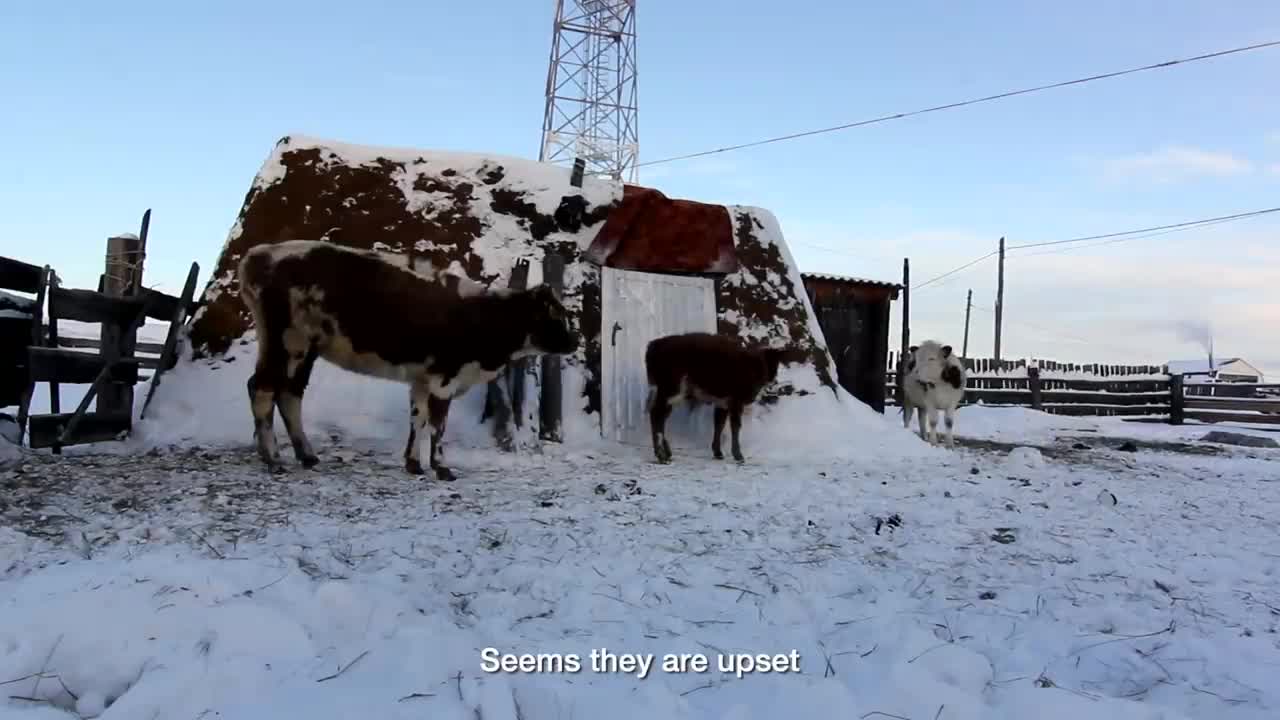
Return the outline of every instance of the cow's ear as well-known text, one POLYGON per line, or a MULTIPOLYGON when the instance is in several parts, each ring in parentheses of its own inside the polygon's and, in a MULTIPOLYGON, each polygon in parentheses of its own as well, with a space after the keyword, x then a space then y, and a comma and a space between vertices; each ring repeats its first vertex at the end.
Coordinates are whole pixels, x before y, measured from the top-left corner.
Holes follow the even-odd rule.
POLYGON ((908 347, 908 352, 913 354, 917 351, 919 346, 915 345, 913 345, 908 347))
POLYGON ((951 357, 953 350, 952 346, 948 345, 944 345, 941 349, 943 357, 946 358, 951 357))

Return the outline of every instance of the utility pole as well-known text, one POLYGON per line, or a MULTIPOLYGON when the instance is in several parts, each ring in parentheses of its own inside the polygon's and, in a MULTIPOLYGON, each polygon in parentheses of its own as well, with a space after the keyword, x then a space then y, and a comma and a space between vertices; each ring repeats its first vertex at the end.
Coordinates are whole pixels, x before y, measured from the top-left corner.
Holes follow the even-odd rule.
POLYGON ((994 312, 995 316, 994 353, 994 359, 998 365, 1001 360, 1001 348, 1004 286, 1005 250, 1005 238, 1001 237, 999 243, 999 259, 997 293, 994 312))
POLYGON ((970 320, 972 304, 972 289, 969 289, 967 297, 963 345, 961 358, 967 359, 967 349, 969 337, 970 320))
POLYGON ((910 339, 910 325, 909 321, 910 313, 910 279, 909 258, 904 258, 903 262, 901 340, 901 344, 897 366, 897 379, 895 383, 895 401, 900 409, 903 405, 903 383, 905 372, 906 360, 910 339))

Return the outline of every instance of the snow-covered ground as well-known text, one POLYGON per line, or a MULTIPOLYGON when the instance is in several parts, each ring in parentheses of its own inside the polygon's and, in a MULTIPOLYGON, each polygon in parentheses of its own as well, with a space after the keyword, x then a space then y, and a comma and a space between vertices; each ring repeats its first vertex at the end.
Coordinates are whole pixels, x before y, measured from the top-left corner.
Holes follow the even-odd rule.
POLYGON ((573 446, 519 454, 449 447, 460 481, 448 484, 403 476, 398 428, 381 441, 316 438, 324 462, 315 470, 270 477, 259 467, 245 437, 145 452, 108 444, 58 457, 25 453, 0 478, 0 718, 408 718, 522 720, 573 718, 908 718, 912 720, 1178 718, 1252 719, 1280 717, 1279 451, 1212 445, 1172 452, 1158 442, 1192 440, 1208 431, 974 407, 961 411, 958 433, 988 440, 949 451, 923 448, 893 414, 843 439, 843 457, 762 456, 744 439, 748 464, 716 463, 703 448, 678 449, 672 466, 652 465, 647 448, 573 446), (578 672, 485 672, 488 647, 498 652, 575 654, 578 672), (792 654, 773 673, 719 671, 721 657, 792 654), (592 651, 653 656, 646 673, 592 669, 592 651), (708 662, 702 671, 662 666, 667 655, 708 662), (1134 453, 1109 449, 1122 435, 1146 441, 1134 453))

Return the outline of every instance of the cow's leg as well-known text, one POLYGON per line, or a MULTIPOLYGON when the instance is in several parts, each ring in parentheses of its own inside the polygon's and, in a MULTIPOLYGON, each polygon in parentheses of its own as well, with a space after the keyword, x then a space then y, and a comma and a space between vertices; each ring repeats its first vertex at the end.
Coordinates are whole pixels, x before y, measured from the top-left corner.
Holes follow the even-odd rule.
POLYGON ((724 428, 728 415, 728 410, 717 405, 714 409, 714 432, 712 444, 713 457, 718 460, 722 460, 724 456, 721 447, 721 440, 724 428))
POLYGON ((446 481, 456 481, 456 475, 446 466, 441 462, 443 454, 442 437, 446 430, 451 398, 440 398, 434 395, 429 395, 427 400, 428 406, 428 419, 431 430, 430 465, 439 480, 446 481))
POLYGON ((248 379, 246 384, 254 427, 253 435, 258 454, 272 471, 281 471, 279 455, 274 436, 274 413, 275 409, 274 394, 270 384, 260 382, 260 373, 256 370, 248 379))
POLYGON ((926 424, 927 422, 926 415, 927 411, 924 406, 920 406, 916 410, 918 429, 918 434, 923 441, 928 441, 926 424))
POLYGON ((429 417, 429 400, 430 396, 425 383, 415 382, 410 389, 410 424, 407 443, 404 454, 405 468, 410 474, 419 475, 425 474, 420 461, 420 448, 422 437, 429 417))
POLYGON ((651 427, 651 438, 656 460, 660 463, 670 462, 672 455, 670 448, 665 436, 665 424, 671 412, 670 397, 672 393, 661 385, 657 385, 650 388, 649 401, 649 411, 651 427))
POLYGON ((302 399, 318 354, 318 349, 314 343, 304 339, 295 339, 294 330, 285 334, 285 345, 290 354, 286 367, 286 381, 281 391, 276 394, 276 401, 291 441, 296 458, 303 467, 310 468, 318 464, 318 457, 314 451, 304 431, 302 420, 302 399))
POLYGON ((278 393, 282 391, 285 384, 285 373, 286 357, 280 333, 263 333, 266 337, 261 341, 255 371, 248 380, 247 385, 254 422, 254 435, 259 456, 274 473, 283 471, 274 433, 274 410, 278 393))
POLYGON ((944 409, 945 440, 948 448, 954 448, 954 436, 953 431, 954 427, 955 409, 954 407, 949 406, 944 409))
POLYGON ((911 419, 914 413, 914 409, 908 399, 906 398, 904 392, 903 404, 902 408, 904 429, 909 430, 911 419))
POLYGON ((731 432, 731 450, 733 458, 740 463, 744 462, 744 458, 741 451, 740 444, 740 431, 742 423, 743 404, 731 401, 728 410, 730 430, 731 432))

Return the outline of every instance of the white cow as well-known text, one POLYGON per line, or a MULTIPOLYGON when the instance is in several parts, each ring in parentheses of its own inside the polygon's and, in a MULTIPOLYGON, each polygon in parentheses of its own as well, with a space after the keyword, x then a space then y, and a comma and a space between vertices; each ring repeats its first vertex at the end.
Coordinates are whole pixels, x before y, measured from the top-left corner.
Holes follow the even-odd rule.
POLYGON ((952 347, 930 340, 910 348, 906 359, 905 376, 903 383, 903 427, 909 429, 913 411, 918 411, 919 433, 921 438, 932 444, 937 444, 937 411, 942 410, 946 430, 945 439, 947 447, 954 447, 953 433, 955 412, 964 396, 967 379, 967 372, 961 359, 953 353, 952 347), (928 425, 926 434, 926 417, 928 425))

